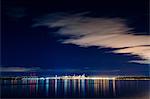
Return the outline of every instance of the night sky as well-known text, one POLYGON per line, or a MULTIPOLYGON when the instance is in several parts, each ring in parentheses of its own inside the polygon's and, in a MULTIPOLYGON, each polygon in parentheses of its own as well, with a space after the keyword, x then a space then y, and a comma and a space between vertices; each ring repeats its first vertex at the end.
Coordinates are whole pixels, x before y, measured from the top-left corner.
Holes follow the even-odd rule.
POLYGON ((149 38, 149 28, 148 19, 149 15, 148 8, 148 0, 88 0, 22 0, 2 0, 1 7, 2 5, 1 16, 1 29, 2 33, 1 37, 2 41, 1 70, 2 74, 8 74, 6 75, 14 74, 33 73, 43 75, 52 75, 56 74, 60 75, 73 74, 82 74, 84 73, 90 75, 149 75, 150 43, 148 42, 149 38))

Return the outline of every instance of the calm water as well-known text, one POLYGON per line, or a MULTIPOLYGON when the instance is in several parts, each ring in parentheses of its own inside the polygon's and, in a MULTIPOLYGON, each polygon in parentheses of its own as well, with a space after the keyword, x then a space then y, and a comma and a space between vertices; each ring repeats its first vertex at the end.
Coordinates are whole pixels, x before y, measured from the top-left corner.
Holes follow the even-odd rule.
POLYGON ((43 97, 50 98, 111 98, 130 97, 140 97, 144 99, 149 97, 149 85, 150 81, 142 81, 134 80, 130 81, 120 80, 5 80, 1 81, 1 97, 4 98, 33 98, 40 97, 45 98, 43 97))

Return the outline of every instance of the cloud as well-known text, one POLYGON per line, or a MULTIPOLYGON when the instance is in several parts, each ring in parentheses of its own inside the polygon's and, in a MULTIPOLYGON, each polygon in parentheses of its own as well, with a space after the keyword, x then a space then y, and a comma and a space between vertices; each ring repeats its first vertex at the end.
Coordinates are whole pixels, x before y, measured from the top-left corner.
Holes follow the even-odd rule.
POLYGON ((33 67, 29 68, 23 67, 0 67, 0 72, 28 72, 35 71, 39 71, 42 70, 38 67, 33 67))
POLYGON ((117 50, 113 51, 116 53, 131 53, 133 55, 138 55, 144 59, 150 59, 150 46, 134 46, 136 47, 131 47, 117 50))
POLYGON ((135 63, 146 64, 150 64, 150 60, 132 60, 134 61, 130 61, 128 62, 135 63))
POLYGON ((100 73, 98 72, 102 73, 102 72, 105 73, 118 72, 121 71, 117 69, 111 70, 101 70, 97 71, 97 68, 96 70, 94 69, 72 69, 74 68, 66 69, 43 69, 39 67, 33 67, 29 68, 25 67, 0 67, 0 72, 57 72, 62 73, 60 72, 69 73, 86 73, 90 72, 94 73, 92 72, 96 73, 100 73))
POLYGON ((109 48, 115 48, 117 49, 113 51, 113 53, 117 53, 135 55, 140 57, 142 59, 140 60, 131 60, 131 62, 143 63, 148 64, 146 63, 150 63, 150 37, 149 35, 135 35, 135 34, 132 30, 134 29, 129 27, 126 24, 126 20, 119 18, 107 18, 91 17, 87 17, 86 15, 87 13, 70 14, 66 13, 55 13, 47 15, 35 20, 36 22, 33 26, 33 27, 42 26, 47 26, 50 28, 58 27, 61 28, 57 31, 55 32, 57 33, 64 36, 68 36, 70 38, 66 39, 60 41, 64 44, 74 44, 83 47, 97 46, 98 48, 102 47, 109 48))
POLYGON ((136 47, 131 47, 117 50, 113 51, 116 53, 129 53, 133 55, 137 55, 143 59, 144 60, 133 60, 129 62, 135 63, 146 64, 150 64, 150 46, 134 46, 136 47))

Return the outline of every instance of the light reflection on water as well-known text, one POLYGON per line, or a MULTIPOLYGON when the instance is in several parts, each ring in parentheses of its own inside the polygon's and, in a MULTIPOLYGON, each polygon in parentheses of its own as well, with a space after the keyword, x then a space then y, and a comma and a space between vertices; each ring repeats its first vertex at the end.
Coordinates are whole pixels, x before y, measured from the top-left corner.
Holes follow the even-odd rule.
MULTIPOLYGON (((49 81, 50 80, 46 79, 46 96, 48 96, 49 90, 49 81)), ((38 89, 38 83, 37 85, 37 91, 38 89)))
POLYGON ((51 98, 55 97, 59 98, 60 97, 68 97, 66 98, 75 97, 83 97, 87 98, 91 97, 95 98, 104 97, 121 97, 132 96, 137 95, 137 93, 141 94, 148 95, 147 93, 149 92, 149 81, 128 81, 110 80, 93 80, 77 79, 71 80, 67 79, 63 80, 56 79, 52 80, 48 79, 42 80, 35 79, 33 80, 6 80, 1 82, 2 88, 1 87, 2 93, 2 97, 51 97, 51 98), (11 90, 10 94, 6 91, 11 90))

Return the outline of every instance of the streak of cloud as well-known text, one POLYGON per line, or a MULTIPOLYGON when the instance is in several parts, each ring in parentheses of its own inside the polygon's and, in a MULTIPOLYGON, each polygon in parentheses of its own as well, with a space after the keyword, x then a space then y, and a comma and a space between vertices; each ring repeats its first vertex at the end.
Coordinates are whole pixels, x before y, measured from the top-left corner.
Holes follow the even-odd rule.
POLYGON ((0 67, 0 72, 28 72, 35 71, 39 71, 42 70, 38 67, 33 67, 29 68, 23 67, 0 67))
POLYGON ((55 13, 44 16, 38 19, 36 19, 36 23, 33 25, 34 27, 39 26, 48 26, 49 28, 60 27, 60 29, 55 32, 61 35, 64 35, 69 37, 70 38, 66 39, 60 41, 64 44, 74 44, 83 47, 88 47, 93 46, 109 48, 115 48, 117 49, 112 52, 114 53, 119 53, 124 54, 124 53, 132 55, 136 55, 140 57, 142 59, 140 60, 132 60, 129 62, 135 62, 143 64, 147 64, 150 63, 150 36, 148 35, 133 35, 135 34, 132 30, 132 28, 128 27, 125 20, 120 18, 107 18, 89 17, 85 16, 86 13, 71 14, 63 13, 55 13), (119 51, 118 49, 119 47, 119 51))
POLYGON ((102 73, 107 72, 105 73, 113 72, 117 72, 121 70, 116 69, 118 70, 103 70, 97 71, 97 69, 70 69, 72 68, 68 69, 45 69, 38 67, 33 67, 29 68, 25 67, 0 67, 0 72, 62 72, 71 73, 75 72, 79 73, 90 72, 104 72, 102 73))

